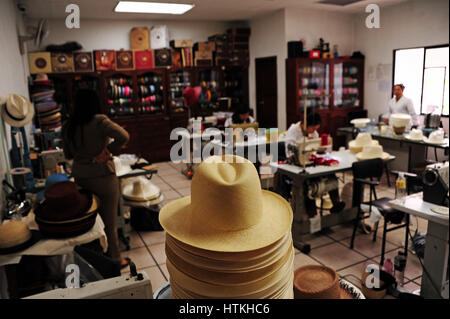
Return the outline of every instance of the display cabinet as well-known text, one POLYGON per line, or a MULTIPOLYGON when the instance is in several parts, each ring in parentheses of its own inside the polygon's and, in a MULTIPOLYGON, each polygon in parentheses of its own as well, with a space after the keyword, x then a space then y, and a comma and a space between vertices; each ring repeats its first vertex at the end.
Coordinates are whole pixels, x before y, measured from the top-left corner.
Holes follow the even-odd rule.
POLYGON ((332 146, 336 149, 343 145, 343 140, 336 135, 337 126, 348 125, 352 115, 364 109, 364 59, 342 58, 319 59, 307 58, 291 58, 286 60, 286 102, 287 128, 292 124, 302 120, 304 108, 315 111, 321 115, 322 123, 318 133, 327 133, 332 135, 334 142, 332 146))

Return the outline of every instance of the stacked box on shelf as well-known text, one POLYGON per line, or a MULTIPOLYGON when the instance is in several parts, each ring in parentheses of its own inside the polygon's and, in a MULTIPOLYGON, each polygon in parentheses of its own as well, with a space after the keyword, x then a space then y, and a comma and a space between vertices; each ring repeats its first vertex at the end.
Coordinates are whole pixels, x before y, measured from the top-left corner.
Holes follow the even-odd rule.
POLYGON ((194 44, 194 61, 195 66, 212 66, 213 64, 213 53, 215 50, 215 43, 213 42, 198 42, 194 44))
POLYGON ((180 55, 182 67, 191 67, 194 65, 193 62, 193 46, 194 44, 192 40, 171 40, 170 43, 171 48, 175 51, 179 51, 179 57, 180 55))
POLYGON ((245 66, 249 66, 249 46, 250 28, 233 28, 228 30, 227 31, 227 35, 228 34, 232 52, 231 57, 231 65, 245 66))
POLYGON ((215 44, 215 48, 216 48, 214 60, 215 64, 216 65, 220 66, 221 65, 229 65, 232 55, 232 45, 230 42, 230 38, 228 34, 215 34, 217 35, 210 36, 207 41, 214 42, 215 44))

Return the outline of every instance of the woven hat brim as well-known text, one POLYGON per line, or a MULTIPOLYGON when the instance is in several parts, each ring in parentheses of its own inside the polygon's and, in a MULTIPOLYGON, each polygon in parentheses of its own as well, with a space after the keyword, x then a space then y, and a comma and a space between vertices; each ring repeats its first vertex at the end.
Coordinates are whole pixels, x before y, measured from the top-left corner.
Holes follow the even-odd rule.
POLYGON ((431 144, 442 145, 440 144, 445 144, 446 142, 445 140, 439 141, 432 141, 428 138, 427 137, 424 141, 427 143, 431 144))
POLYGON ((408 134, 409 135, 405 135, 405 138, 409 140, 418 141, 426 141, 426 137, 424 136, 423 136, 419 138, 413 138, 408 134))
POLYGON ((364 160, 377 158, 381 158, 383 160, 388 160, 390 158, 390 154, 383 152, 381 157, 377 156, 369 156, 365 154, 362 152, 356 154, 356 158, 359 160, 364 160))
POLYGON ((254 250, 268 246, 273 243, 282 238, 291 227, 293 217, 293 213, 289 204, 280 196, 272 192, 262 190, 263 210, 261 218, 258 224, 246 229, 235 231, 228 231, 217 229, 213 229, 207 226, 207 221, 199 221, 194 218, 190 207, 191 201, 191 197, 189 196, 173 201, 164 206, 160 211, 159 220, 162 226, 171 236, 180 241, 192 246, 203 249, 221 252, 241 252, 254 250))
POLYGON ((25 250, 37 243, 41 238, 42 237, 40 232, 35 230, 30 230, 31 234, 31 235, 30 239, 23 243, 19 245, 13 247, 5 248, 0 249, 0 255, 17 253, 25 250))

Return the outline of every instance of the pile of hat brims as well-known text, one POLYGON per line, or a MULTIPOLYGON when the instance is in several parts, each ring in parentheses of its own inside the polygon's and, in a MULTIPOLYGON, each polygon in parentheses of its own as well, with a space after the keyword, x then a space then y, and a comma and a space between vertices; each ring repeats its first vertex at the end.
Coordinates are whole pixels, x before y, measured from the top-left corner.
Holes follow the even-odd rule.
POLYGON ((268 246, 257 250, 242 252, 223 252, 211 251, 197 248, 177 240, 166 233, 166 245, 167 267, 169 271, 172 294, 172 298, 183 299, 216 298, 258 299, 262 298, 279 299, 293 299, 293 266, 294 252, 290 230, 283 238, 268 246))
POLYGON ((53 97, 55 91, 53 86, 50 81, 46 75, 39 75, 33 83, 31 90, 31 96, 35 106, 39 124, 41 129, 45 131, 49 131, 54 130, 61 127, 61 109, 56 102, 53 97))

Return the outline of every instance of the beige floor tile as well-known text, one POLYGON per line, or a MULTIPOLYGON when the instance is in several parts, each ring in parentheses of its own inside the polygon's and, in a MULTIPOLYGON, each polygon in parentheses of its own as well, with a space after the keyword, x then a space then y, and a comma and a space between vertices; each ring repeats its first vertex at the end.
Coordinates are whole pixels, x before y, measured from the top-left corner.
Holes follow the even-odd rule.
POLYGON ((184 163, 177 163, 169 162, 169 165, 176 169, 180 171, 185 168, 186 168, 186 164, 184 163))
POLYGON ((142 232, 141 230, 140 234, 142 237, 144 241, 148 246, 158 244, 165 243, 166 234, 165 231, 154 231, 142 232))
POLYGON ((137 232, 136 231, 132 231, 130 234, 130 248, 132 249, 144 247, 145 245, 144 243, 137 232))
POLYGON ((157 162, 159 163, 154 163, 157 167, 158 171, 161 170, 167 169, 168 168, 172 168, 172 164, 171 166, 170 162, 157 162))
POLYGON ((165 263, 163 264, 159 264, 159 266, 163 272, 163 273, 167 279, 168 281, 170 277, 166 264, 165 263))
POLYGON ((171 175, 179 175, 180 173, 179 171, 170 166, 169 167, 163 168, 158 168, 158 176, 164 179, 164 177, 171 175))
POLYGON ((166 190, 168 191, 163 191, 163 194, 166 201, 168 201, 176 199, 181 197, 179 193, 173 190, 166 190))
POLYGON ((403 290, 404 289, 411 293, 416 292, 418 290, 420 290, 420 286, 417 284, 413 282, 409 282, 409 283, 403 286, 403 290))
POLYGON ((191 181, 189 180, 182 180, 184 181, 180 181, 168 183, 170 186, 176 190, 189 187, 191 186, 191 181))
MULTIPOLYGON (((377 238, 376 242, 373 242, 373 237, 372 233, 370 234, 359 234, 355 237, 354 246, 354 250, 360 253, 369 258, 373 258, 373 257, 381 255, 382 240, 379 238, 377 238)), ((388 242, 386 242, 385 252, 388 252, 398 247, 388 242)), ((350 240, 345 240, 341 242, 348 247, 350 247, 350 240)))
POLYGON ((366 258, 354 251, 338 243, 325 246, 311 250, 310 256, 313 257, 321 263, 336 270, 340 270, 340 269, 362 261, 366 258))
POLYGON ((142 269, 148 267, 154 266, 155 264, 154 260, 153 259, 150 254, 145 247, 134 249, 133 249, 129 251, 122 252, 121 254, 123 258, 125 257, 129 257, 135 264, 137 268, 138 269, 142 269))
POLYGON ((318 265, 320 264, 309 256, 303 253, 299 252, 299 253, 295 255, 294 260, 294 270, 304 266, 313 264, 314 265, 318 265))
POLYGON ((158 244, 149 246, 150 251, 153 256, 158 264, 164 264, 166 263, 165 244, 161 243, 162 244, 158 244))
MULTIPOLYGON (((401 228, 387 233, 386 236, 386 241, 396 246, 399 246, 404 247, 405 243, 406 228, 401 228)), ((383 224, 380 220, 379 230, 378 228, 377 236, 381 241, 383 233, 382 228, 383 224)), ((411 247, 410 238, 409 240, 408 238, 408 245, 410 249, 411 247)), ((391 224, 390 224, 389 223, 388 228, 395 226, 391 224)))
POLYGON ((163 176, 162 179, 165 183, 170 184, 174 182, 185 181, 189 180, 183 175, 179 174, 175 174, 173 175, 163 176))
POLYGON ((149 267, 142 269, 148 276, 150 279, 153 293, 157 290, 164 284, 167 282, 158 266, 152 266, 154 267, 149 267))
POLYGON ((158 187, 159 187, 161 192, 168 191, 168 190, 172 190, 172 187, 168 184, 164 182, 160 181, 162 182, 153 183, 158 187))
POLYGON ((302 238, 304 242, 310 245, 312 249, 316 248, 317 247, 332 243, 334 242, 333 239, 332 239, 324 234, 320 233, 321 234, 312 234, 305 236, 302 238))
POLYGON ((188 196, 191 195, 191 189, 192 188, 189 187, 185 188, 177 189, 177 192, 184 197, 184 196, 188 196))
POLYGON ((332 238, 336 240, 341 240, 346 238, 351 237, 353 230, 353 224, 345 224, 336 226, 330 228, 330 232, 327 235, 332 238))

